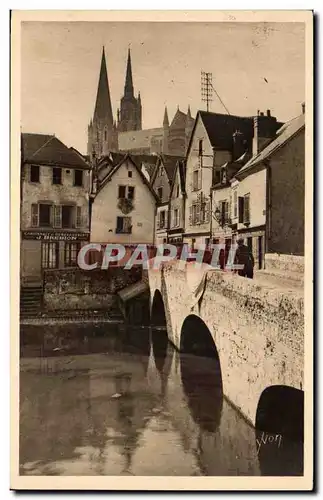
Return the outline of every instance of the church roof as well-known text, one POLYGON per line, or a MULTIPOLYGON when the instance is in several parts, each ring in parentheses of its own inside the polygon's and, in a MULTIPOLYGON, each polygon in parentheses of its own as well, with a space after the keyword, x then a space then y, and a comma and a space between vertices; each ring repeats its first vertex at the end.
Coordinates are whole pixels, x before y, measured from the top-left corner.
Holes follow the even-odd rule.
POLYGON ((153 129, 139 130, 135 131, 119 132, 118 137, 118 143, 120 151, 128 151, 138 149, 150 149, 151 145, 151 140, 155 137, 159 139, 163 139, 163 128, 151 128, 153 129))
POLYGON ((93 121, 103 121, 107 124, 113 126, 113 118, 111 101, 109 87, 107 72, 105 53, 103 47, 99 80, 94 114, 93 121))
POLYGON ((134 91, 133 84, 132 73, 131 60, 130 49, 128 49, 128 55, 127 64, 126 75, 124 91, 124 95, 134 96, 133 95, 134 91))
MULTIPOLYGON (((187 114, 177 109, 170 126, 171 129, 185 129, 187 122, 187 114)), ((193 122, 194 122, 193 118, 192 121, 193 122)))
POLYGON ((69 148, 56 137, 53 135, 27 133, 23 133, 21 136, 21 148, 24 162, 29 163, 75 167, 79 169, 90 169, 89 165, 85 160, 80 153, 71 148, 69 148))

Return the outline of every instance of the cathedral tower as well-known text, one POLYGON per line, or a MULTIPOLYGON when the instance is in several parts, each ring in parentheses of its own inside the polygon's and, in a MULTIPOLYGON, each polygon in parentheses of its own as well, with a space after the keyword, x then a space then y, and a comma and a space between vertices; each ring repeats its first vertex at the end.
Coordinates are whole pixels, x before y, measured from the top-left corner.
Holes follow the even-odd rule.
POLYGON ((138 98, 134 97, 134 92, 131 61, 130 48, 128 54, 125 83, 124 90, 124 95, 121 99, 120 106, 120 112, 119 109, 117 114, 118 118, 118 122, 117 127, 119 132, 138 130, 142 130, 142 111, 140 93, 138 94, 138 98))
POLYGON ((106 61, 104 48, 103 46, 99 79, 96 101, 93 118, 88 127, 88 140, 87 153, 91 158, 94 152, 97 158, 109 153, 118 149, 118 142, 116 126, 113 120, 113 116, 111 102, 108 79, 106 61))

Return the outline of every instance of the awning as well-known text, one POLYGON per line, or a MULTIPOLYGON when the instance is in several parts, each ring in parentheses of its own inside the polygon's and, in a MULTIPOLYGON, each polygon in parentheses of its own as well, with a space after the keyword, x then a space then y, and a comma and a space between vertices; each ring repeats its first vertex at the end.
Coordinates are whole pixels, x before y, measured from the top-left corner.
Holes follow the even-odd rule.
POLYGON ((120 299, 124 302, 126 302, 149 291, 149 285, 145 282, 142 281, 138 282, 128 286, 117 293, 120 299))

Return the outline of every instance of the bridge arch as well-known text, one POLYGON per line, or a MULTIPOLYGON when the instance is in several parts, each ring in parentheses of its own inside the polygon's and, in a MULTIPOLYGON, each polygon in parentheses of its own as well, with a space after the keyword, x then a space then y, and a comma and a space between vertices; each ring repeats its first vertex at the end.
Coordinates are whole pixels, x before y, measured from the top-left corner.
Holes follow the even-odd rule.
POLYGON ((303 455, 304 433, 304 391, 285 385, 273 385, 266 388, 262 393, 259 399, 257 408, 255 425, 256 429, 256 442, 258 453, 259 463, 262 475, 275 476, 294 476, 303 474, 303 455))
POLYGON ((186 317, 183 323, 181 331, 180 352, 180 369, 183 388, 186 395, 189 408, 194 421, 198 422, 202 429, 211 432, 215 432, 220 423, 222 413, 223 399, 223 392, 221 366, 217 349, 210 331, 208 327, 200 317, 192 314, 186 317))

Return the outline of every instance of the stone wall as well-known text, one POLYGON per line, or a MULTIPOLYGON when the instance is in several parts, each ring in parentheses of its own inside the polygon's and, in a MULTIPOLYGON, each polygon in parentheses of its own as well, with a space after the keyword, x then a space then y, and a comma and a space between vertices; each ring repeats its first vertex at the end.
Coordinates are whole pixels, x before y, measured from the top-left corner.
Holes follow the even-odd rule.
POLYGON ((131 284, 141 280, 142 275, 142 271, 140 267, 135 267, 129 270, 119 267, 112 267, 105 270, 99 270, 85 271, 78 268, 71 270, 48 270, 44 272, 44 305, 47 310, 107 310, 117 307, 116 292, 131 284))
POLYGON ((304 256, 298 256, 282 254, 272 253, 266 253, 265 256, 265 269, 269 271, 269 270, 277 272, 292 272, 304 274, 304 256))
MULTIPOLYGON (((203 270, 195 270, 181 267, 178 262, 164 264, 161 272, 149 271, 149 277, 152 302, 156 289, 160 291, 164 304, 168 337, 175 346, 180 350, 184 320, 191 315, 198 316, 204 323, 212 336, 220 358, 224 393, 228 398, 245 416, 250 422, 255 423, 258 401, 263 391, 270 386, 282 385, 303 390, 304 309, 303 292, 299 289, 294 290, 278 288, 274 285, 261 283, 234 275, 214 270, 207 271, 206 282, 203 295, 197 300, 189 285, 193 280, 188 280, 188 274, 197 273, 196 284, 203 275, 203 270)), ((194 335, 199 335, 198 329, 194 335)))

